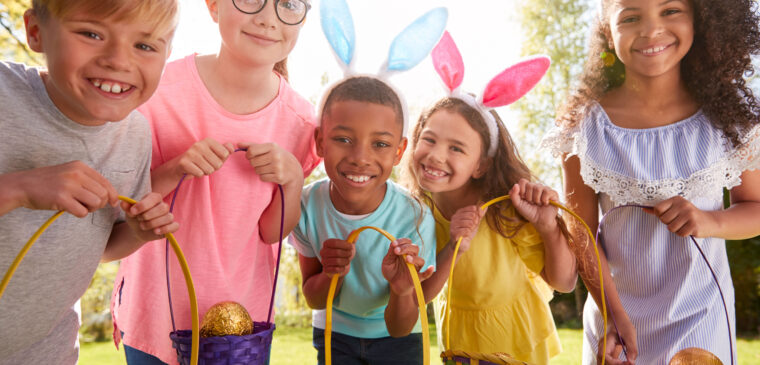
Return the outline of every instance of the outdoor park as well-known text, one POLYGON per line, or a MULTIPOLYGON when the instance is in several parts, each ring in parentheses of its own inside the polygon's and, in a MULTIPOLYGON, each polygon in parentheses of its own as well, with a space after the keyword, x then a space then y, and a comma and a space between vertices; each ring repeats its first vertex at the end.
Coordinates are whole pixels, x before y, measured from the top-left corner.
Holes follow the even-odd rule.
MULTIPOLYGON (((520 101, 509 107, 498 110, 532 171, 546 183, 561 192, 561 168, 549 154, 538 150, 540 139, 554 124, 557 107, 565 99, 574 79, 580 74, 587 47, 590 20, 595 14, 595 0, 549 0, 513 1, 491 0, 479 3, 480 11, 472 11, 455 0, 435 2, 450 8, 450 31, 468 44, 462 46, 465 62, 474 64, 480 61, 493 73, 525 56, 543 54, 551 58, 552 66, 543 81, 520 101), (508 49, 494 58, 482 49, 508 49), (477 19, 469 22, 459 22, 460 18, 477 19)), ((312 345, 311 313, 301 291, 301 279, 296 251, 285 242, 276 299, 276 329, 274 333, 270 365, 316 363, 316 352, 312 345)), ((760 364, 760 237, 746 240, 726 242, 735 294, 738 364, 760 364)), ((119 262, 100 264, 89 289, 81 299, 80 364, 125 364, 123 348, 116 350, 113 343, 110 304, 112 290, 119 262)), ((290 76, 293 87, 316 104, 325 86, 341 76, 322 37, 317 19, 310 19, 304 26, 299 43, 289 58, 290 76)), ((579 279, 575 291, 567 294, 556 293, 550 304, 562 345, 562 354, 552 359, 551 364, 579 364, 581 360, 583 325, 581 316, 588 293, 579 279)), ((45 60, 26 46, 22 14, 30 3, 24 0, 0 0, 0 54, 3 60, 42 65, 45 60)), ((215 33, 201 0, 182 0, 183 10, 172 59, 177 59, 193 52, 215 52, 218 38, 202 38, 201 32, 215 33)), ((414 118, 443 93, 428 61, 416 67, 407 80, 399 80, 400 89, 408 89, 409 109, 414 118)), ((379 5, 368 5, 363 10, 358 2, 351 1, 356 18, 368 18, 375 12, 386 11, 379 5)), ((429 307, 431 356, 435 364, 439 351, 432 311, 429 307)), ((371 26, 357 26, 358 38, 378 36, 371 26)), ((415 5, 400 23, 408 21, 431 5, 415 5)), ((310 183, 326 176, 320 166, 305 182, 310 183)), ((760 85, 753 74, 746 80, 760 94, 760 85)), ((375 38, 358 50, 369 54, 375 38)), ((374 71, 377 65, 371 63, 372 55, 361 60, 371 59, 365 69, 374 71)), ((395 8, 405 8, 406 1, 394 0, 395 8)), ((389 42, 393 31, 389 31, 382 42, 389 42)), ((478 79, 475 72, 464 79, 478 79)), ((392 179, 399 175, 395 170, 392 179)))

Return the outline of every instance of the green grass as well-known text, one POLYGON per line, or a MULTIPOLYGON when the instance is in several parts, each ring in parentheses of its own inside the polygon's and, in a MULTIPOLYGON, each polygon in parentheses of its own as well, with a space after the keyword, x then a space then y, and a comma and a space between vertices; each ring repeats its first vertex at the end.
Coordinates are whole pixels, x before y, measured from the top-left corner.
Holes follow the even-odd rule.
MULTIPOLYGON (((316 363, 316 351, 311 345, 311 328, 294 328, 284 327, 276 329, 273 341, 271 365, 299 365, 316 363)), ((82 343, 79 365, 122 365, 126 363, 124 359, 123 351, 116 351, 112 342, 100 342, 96 343, 82 343)), ((559 329, 559 335, 563 348, 563 352, 551 361, 551 365, 576 365, 581 363, 582 335, 581 330, 565 329, 559 329)), ((739 339, 738 344, 738 358, 737 364, 760 364, 760 339, 739 339)), ((437 362, 439 351, 437 345, 435 328, 432 324, 430 328, 431 340, 431 364, 440 364, 437 362)))

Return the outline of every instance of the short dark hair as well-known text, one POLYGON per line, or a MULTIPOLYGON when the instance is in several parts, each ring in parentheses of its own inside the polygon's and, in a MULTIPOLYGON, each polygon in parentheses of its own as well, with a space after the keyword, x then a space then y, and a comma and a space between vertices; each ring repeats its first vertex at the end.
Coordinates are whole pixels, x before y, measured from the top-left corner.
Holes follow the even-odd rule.
POLYGON ((330 113, 330 108, 333 103, 343 101, 355 101, 372 103, 390 107, 395 111, 397 120, 403 130, 404 120, 403 109, 399 95, 387 84, 377 78, 365 76, 355 76, 342 81, 330 90, 322 107, 320 118, 320 122, 324 121, 324 117, 330 113))

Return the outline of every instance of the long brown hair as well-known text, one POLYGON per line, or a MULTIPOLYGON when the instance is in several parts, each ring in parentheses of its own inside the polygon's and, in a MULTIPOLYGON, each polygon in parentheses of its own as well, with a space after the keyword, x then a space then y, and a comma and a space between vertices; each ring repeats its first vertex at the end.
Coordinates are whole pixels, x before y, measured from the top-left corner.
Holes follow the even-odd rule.
POLYGON ((277 62, 274 67, 274 71, 281 75, 286 81, 289 81, 289 78, 287 66, 287 57, 281 61, 277 62))
MULTIPOLYGON (((419 141, 421 133, 431 115, 442 110, 461 115, 479 135, 482 142, 481 156, 482 162, 489 164, 484 175, 477 179, 470 179, 469 183, 479 192, 484 202, 507 194, 512 187, 522 178, 533 181, 534 177, 522 159, 510 135, 496 112, 491 109, 490 113, 495 117, 499 134, 495 155, 491 158, 486 157, 490 141, 489 130, 483 117, 480 112, 462 100, 454 97, 447 97, 440 100, 429 109, 422 113, 411 135, 411 150, 414 151, 419 141)), ((496 231, 501 235, 508 238, 514 235, 527 221, 522 217, 508 214, 508 209, 512 204, 508 201, 499 205, 498 209, 490 208, 485 216, 490 228, 496 231)), ((433 200, 425 193, 415 177, 414 164, 407 160, 404 180, 407 187, 414 196, 433 206, 433 200)))
MULTIPOLYGON (((751 56, 760 53, 760 31, 756 0, 690 0, 694 10, 694 42, 681 63, 681 75, 689 92, 715 127, 720 129, 734 147, 739 146, 741 135, 760 122, 760 106, 752 91, 746 84, 745 77, 755 74, 751 56)), ((615 64, 606 68, 600 54, 604 52, 615 52, 608 47, 610 41, 606 36, 609 32, 609 0, 602 0, 601 16, 597 16, 592 29, 588 54, 577 88, 571 92, 558 114, 557 124, 563 126, 574 126, 584 118, 592 101, 597 101, 607 92, 622 85, 625 78, 625 67, 616 56, 615 64)))

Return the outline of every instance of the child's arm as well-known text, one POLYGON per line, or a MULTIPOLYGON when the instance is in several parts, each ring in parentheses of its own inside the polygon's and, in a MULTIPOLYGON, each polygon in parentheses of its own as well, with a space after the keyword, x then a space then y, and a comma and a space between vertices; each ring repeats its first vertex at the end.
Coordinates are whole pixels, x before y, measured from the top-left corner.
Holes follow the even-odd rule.
POLYGON ((80 218, 109 204, 115 207, 118 202, 118 194, 110 182, 96 171, 81 161, 73 161, 63 164, 9 173, 0 175, 0 216, 5 214, 17 208, 24 207, 29 209, 64 210, 80 218))
POLYGON ((518 213, 534 226, 544 242, 545 264, 541 274, 550 286, 561 292, 571 292, 575 286, 577 275, 575 258, 571 251, 567 241, 561 230, 557 221, 557 214, 558 208, 548 203, 552 201, 559 202, 559 196, 554 190, 541 184, 529 182, 526 178, 521 180, 513 186, 509 193, 512 202, 518 213))
POLYGON ((682 237, 692 235, 696 237, 716 237, 733 240, 740 240, 760 235, 760 170, 742 172, 741 178, 742 184, 730 190, 731 205, 727 210, 705 211, 701 210, 685 199, 679 196, 666 200, 645 211, 658 217, 667 227, 672 232, 682 237))
MULTIPOLYGON (((424 259, 418 256, 419 248, 408 239, 400 239, 391 243, 388 252, 382 261, 382 272, 390 287, 390 299, 385 311, 385 320, 387 329, 391 337, 402 337, 408 335, 413 329, 419 315, 418 307, 411 274, 406 263, 412 263, 418 272, 424 265, 424 259)), ((427 279, 432 273, 431 267, 425 272, 419 274, 421 281, 427 279)))
POLYGON ((336 296, 340 291, 345 276, 350 270, 350 263, 355 255, 355 245, 343 240, 335 239, 327 239, 323 244, 320 254, 322 261, 316 258, 307 257, 299 254, 299 263, 302 275, 302 290, 309 306, 314 309, 322 309, 326 308, 327 298, 332 275, 340 275, 336 289, 336 296))
MULTIPOLYGON (((604 288, 607 300, 608 324, 605 338, 607 342, 607 354, 601 354, 602 348, 601 342, 597 361, 601 364, 601 356, 605 356, 606 363, 611 365, 622 364, 634 364, 638 353, 636 335, 636 330, 626 312, 618 295, 615 284, 612 280, 604 251, 599 249, 599 255, 601 260, 604 288), (617 338, 618 332, 625 343, 629 363, 618 361, 618 356, 622 350, 617 338), (611 322, 609 314, 613 314, 617 323, 617 332, 611 322)), ((584 220, 592 232, 596 232, 599 220, 598 213, 598 199, 596 193, 584 183, 580 173, 580 160, 576 155, 567 159, 563 155, 564 188, 567 206, 584 220)), ((573 235, 579 261, 578 270, 585 285, 601 311, 602 306, 598 267, 595 251, 584 227, 572 218, 568 224, 573 235)))
POLYGON ((163 198, 173 191, 176 187, 183 175, 187 174, 192 177, 200 177, 209 175, 221 168, 226 160, 234 150, 234 146, 230 143, 220 143, 211 138, 207 138, 194 144, 184 153, 172 159, 157 167, 151 171, 151 184, 153 191, 159 193, 163 198))
POLYGON ((446 245, 436 256, 436 270, 429 279, 425 280, 422 285, 426 303, 432 301, 440 292, 449 277, 452 260, 456 244, 459 237, 463 237, 457 255, 457 262, 468 249, 472 239, 476 233, 481 220, 487 210, 481 209, 476 205, 461 208, 455 212, 451 219, 450 228, 450 239, 446 245))
MULTIPOLYGON (((301 213, 300 208, 300 197, 304 181, 303 170, 301 165, 294 155, 273 143, 260 144, 242 143, 238 147, 247 149, 246 156, 262 181, 280 184, 283 189, 285 204, 285 215, 283 231, 283 235, 288 235, 298 222, 301 213)), ((280 238, 281 202, 279 189, 276 189, 271 202, 261 215, 259 222, 260 237, 267 243, 277 243, 280 238)))
POLYGON ((133 205, 122 201, 121 206, 126 215, 126 224, 120 223, 115 225, 100 261, 107 262, 124 258, 137 250, 146 242, 163 238, 163 234, 175 232, 179 227, 178 223, 173 221, 173 216, 169 211, 169 206, 164 203, 160 194, 153 192, 148 194, 141 200, 133 205))

